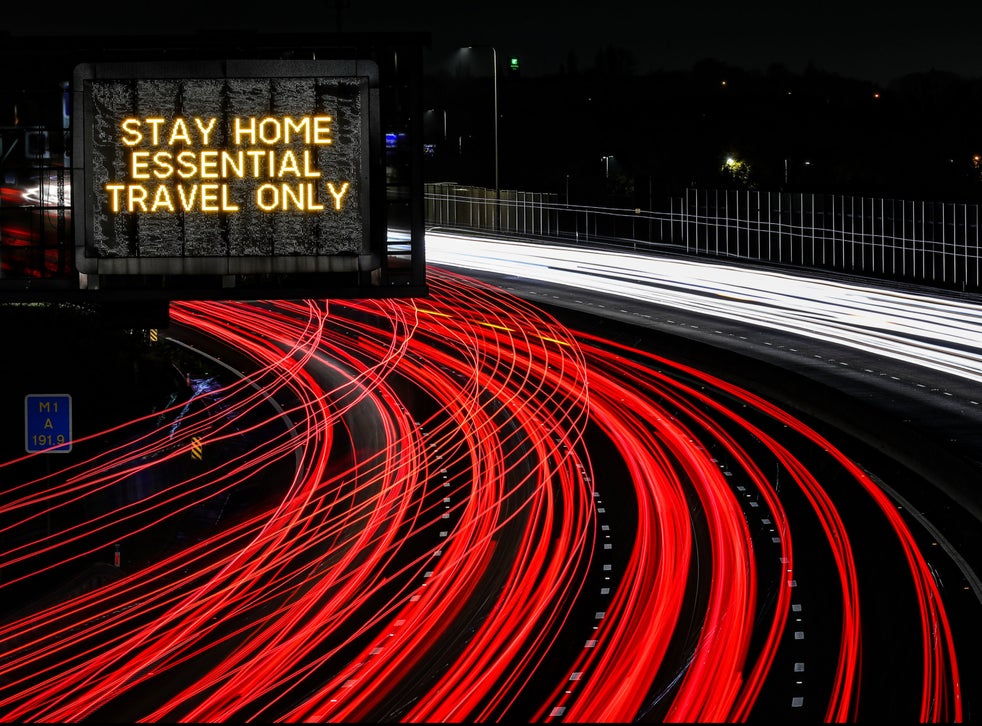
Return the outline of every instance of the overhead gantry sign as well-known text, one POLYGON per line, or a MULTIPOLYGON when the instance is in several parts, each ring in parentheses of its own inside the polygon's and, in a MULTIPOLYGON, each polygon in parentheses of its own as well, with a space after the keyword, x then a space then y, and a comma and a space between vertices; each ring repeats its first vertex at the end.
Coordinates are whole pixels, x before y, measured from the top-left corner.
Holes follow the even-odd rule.
POLYGON ((98 276, 110 274, 221 275, 363 270, 379 266, 378 241, 384 233, 371 213, 371 185, 381 183, 377 143, 377 68, 372 61, 313 61, 225 62, 190 64, 121 64, 81 65, 75 70, 76 113, 80 123, 74 150, 85 162, 82 183, 84 223, 76 226, 76 265, 98 285, 98 276))

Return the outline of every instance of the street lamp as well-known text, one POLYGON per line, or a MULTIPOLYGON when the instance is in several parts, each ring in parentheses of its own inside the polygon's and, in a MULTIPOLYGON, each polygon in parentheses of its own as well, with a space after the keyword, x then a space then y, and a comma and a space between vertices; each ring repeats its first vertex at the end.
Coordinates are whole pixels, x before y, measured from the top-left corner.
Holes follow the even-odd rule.
POLYGON ((605 163, 605 178, 609 178, 609 162, 613 155, 606 155, 601 158, 605 163))
POLYGON ((430 108, 425 111, 425 114, 435 114, 442 111, 442 137, 444 142, 446 142, 448 137, 447 114, 447 109, 430 108))
POLYGON ((488 47, 492 52, 493 74, 493 112, 494 116, 493 123, 494 145, 494 182, 496 201, 496 227, 500 229, 500 196, 499 173, 499 155, 498 132, 498 94, 497 71, 497 52, 495 46, 467 46, 464 50, 468 50, 478 47, 488 47))

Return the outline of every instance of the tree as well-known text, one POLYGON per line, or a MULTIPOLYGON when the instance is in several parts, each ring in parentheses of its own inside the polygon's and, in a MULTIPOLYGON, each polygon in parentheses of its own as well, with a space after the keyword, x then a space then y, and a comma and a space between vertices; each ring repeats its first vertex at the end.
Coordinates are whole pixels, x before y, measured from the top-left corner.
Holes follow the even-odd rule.
POLYGON ((751 165, 747 161, 737 159, 733 157, 727 157, 720 169, 727 186, 730 186, 742 189, 755 189, 756 185, 751 176, 751 165))
POLYGON ((595 57, 595 66, 598 74, 615 77, 626 77, 635 75, 637 63, 636 58, 630 50, 608 44, 605 48, 601 49, 595 57))

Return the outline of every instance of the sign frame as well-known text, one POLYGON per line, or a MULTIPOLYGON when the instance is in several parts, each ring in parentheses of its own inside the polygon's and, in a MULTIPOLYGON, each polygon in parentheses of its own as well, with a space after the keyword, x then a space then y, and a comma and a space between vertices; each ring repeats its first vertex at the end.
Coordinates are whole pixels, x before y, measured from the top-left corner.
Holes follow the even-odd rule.
MULTIPOLYGON (((380 144, 379 95, 379 69, 373 60, 246 60, 109 63, 83 63, 75 67, 73 89, 74 157, 86 162, 73 168, 76 266, 80 273, 90 276, 96 285, 100 275, 121 275, 216 276, 361 272, 380 268, 385 229, 384 215, 376 212, 377 198, 372 189, 384 183, 380 144), (294 250, 279 255, 259 250, 242 255, 230 251, 189 255, 181 242, 181 254, 146 255, 138 248, 130 254, 106 255, 96 252, 93 243, 98 212, 93 206, 104 198, 94 179, 90 156, 93 151, 93 125, 105 122, 95 111, 90 93, 92 85, 100 83, 145 81, 178 84, 221 81, 307 81, 314 83, 331 80, 356 84, 360 90, 360 118, 353 122, 360 145, 358 162, 357 201, 362 226, 357 248, 338 253, 307 253, 294 250)), ((121 213, 132 218, 138 215, 121 213)), ((129 225, 140 223, 131 219, 129 225)))
MULTIPOLYGON (((26 202, 2 205, 0 237, 18 243, 3 245, 0 301, 96 305, 117 324, 166 327, 170 303, 181 300, 336 299, 410 298, 429 295, 425 254, 423 120, 424 52, 432 40, 425 32, 326 33, 249 31, 230 35, 192 28, 178 34, 10 36, 0 46, 0 55, 12 71, 0 78, 0 106, 21 108, 19 134, 29 126, 46 132, 51 154, 25 158, 22 141, 14 154, 0 154, 0 175, 26 202), (90 172, 83 150, 84 106, 74 72, 80 67, 153 80, 169 67, 176 80, 201 78, 202 68, 217 76, 245 71, 274 77, 277 72, 291 74, 303 63, 320 64, 330 61, 340 73, 358 72, 368 79, 369 148, 367 203, 358 214, 369 214, 363 223, 353 216, 342 224, 358 223, 326 238, 321 227, 307 244, 289 232, 298 255, 277 243, 269 260, 256 255, 258 234, 234 232, 230 248, 225 262, 202 254, 203 247, 173 245, 159 220, 143 219, 152 236, 110 235, 103 226, 97 239, 86 239, 84 206, 92 187, 84 181, 90 172), (358 233, 367 228, 368 249, 357 249, 358 233), (386 148, 385 134, 398 135, 397 147, 386 148)), ((96 182, 130 184, 119 177, 127 169, 116 166, 98 171, 96 182)), ((322 155, 319 159, 337 180, 354 173, 322 155)), ((206 121, 212 115, 200 85, 191 94, 202 102, 199 117, 206 121)), ((133 113, 145 120, 151 110, 149 103, 133 113)), ((111 130, 115 104, 107 104, 113 115, 101 114, 111 130)), ((288 111, 270 106, 276 117, 282 120, 288 111)), ((353 183, 345 200, 350 201, 356 191, 353 183)), ((253 197, 251 189, 239 196, 253 197)), ((156 182, 148 191, 159 192, 156 182)))

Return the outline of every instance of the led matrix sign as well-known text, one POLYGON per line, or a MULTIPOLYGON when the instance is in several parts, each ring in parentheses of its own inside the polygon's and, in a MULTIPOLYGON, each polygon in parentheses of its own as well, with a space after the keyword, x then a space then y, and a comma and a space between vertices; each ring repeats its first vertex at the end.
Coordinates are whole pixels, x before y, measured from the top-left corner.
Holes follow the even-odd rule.
POLYGON ((77 226, 76 259, 79 270, 87 273, 212 274, 303 272, 344 269, 345 265, 371 264, 370 188, 372 184, 377 70, 371 61, 301 61, 227 62, 155 65, 141 68, 128 64, 83 65, 76 68, 76 110, 83 122, 76 128, 75 149, 85 161, 84 225, 77 226))
MULTIPOLYGON (((240 211, 239 201, 230 190, 237 180, 269 180, 256 187, 247 184, 255 207, 266 212, 297 210, 314 212, 326 209, 320 199, 323 174, 314 160, 317 147, 332 144, 332 115, 297 117, 232 118, 231 139, 219 150, 210 147, 218 119, 214 116, 204 119, 126 118, 121 123, 123 145, 129 147, 128 183, 109 183, 105 188, 110 194, 110 212, 172 213, 197 211, 234 213, 240 211), (289 147, 296 139, 307 146, 300 153, 289 147)), ((336 211, 341 211, 351 181, 325 182, 336 211)))

